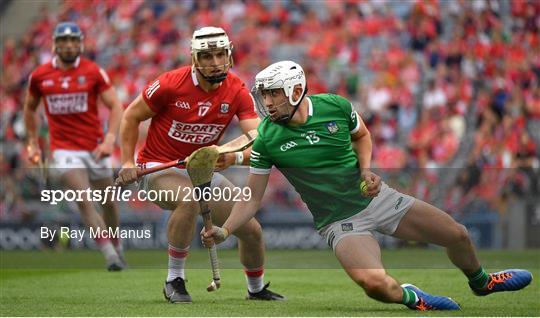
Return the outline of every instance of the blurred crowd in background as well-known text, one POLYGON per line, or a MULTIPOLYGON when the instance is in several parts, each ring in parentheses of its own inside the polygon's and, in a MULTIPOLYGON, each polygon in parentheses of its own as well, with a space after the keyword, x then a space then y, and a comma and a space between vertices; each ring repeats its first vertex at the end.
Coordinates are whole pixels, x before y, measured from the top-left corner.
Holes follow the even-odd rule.
MULTIPOLYGON (((540 1, 442 0, 401 1, 379 0, 323 1, 250 1, 228 0, 223 1, 121 0, 84 1, 63 1, 59 12, 43 10, 22 38, 4 41, 0 93, 2 100, 0 130, 0 168, 3 186, 0 192, 0 220, 33 220, 41 217, 37 208, 31 208, 30 199, 39 200, 39 183, 26 170, 22 108, 29 73, 37 66, 52 59, 52 29, 60 21, 76 21, 84 31, 85 54, 107 70, 122 102, 126 107, 149 82, 162 72, 191 63, 189 44, 193 30, 210 25, 224 27, 234 45, 234 71, 251 87, 257 72, 272 62, 288 58, 302 64, 307 74, 309 94, 331 92, 342 95, 351 100, 370 130, 374 141, 373 166, 394 186, 419 198, 434 202, 459 219, 479 202, 485 212, 504 212, 505 200, 510 197, 538 197, 540 136, 540 1)), ((280 174, 273 173, 266 197, 266 210, 290 213, 305 211, 305 207, 280 174)), ((123 206, 123 217, 151 218, 157 209, 151 205, 137 202, 123 206)), ((46 121, 42 120, 41 136, 45 145, 47 138, 46 121)), ((107 112, 102 108, 101 117, 105 126, 107 112)), ((119 166, 119 149, 114 158, 115 166, 119 166)), ((142 125, 140 138, 144 140, 146 125, 142 125)), ((238 133, 236 127, 228 132, 229 137, 238 133)))

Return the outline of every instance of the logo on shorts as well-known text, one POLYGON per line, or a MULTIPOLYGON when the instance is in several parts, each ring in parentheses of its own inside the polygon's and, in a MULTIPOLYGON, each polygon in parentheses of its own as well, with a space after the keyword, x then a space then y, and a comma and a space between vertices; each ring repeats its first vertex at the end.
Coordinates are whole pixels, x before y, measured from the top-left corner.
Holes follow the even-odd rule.
POLYGON ((330 134, 332 134, 332 135, 338 132, 339 131, 339 127, 335 121, 333 121, 326 124, 326 127, 330 134))
POLYGON ((346 232, 354 230, 353 229, 353 223, 342 223, 341 225, 342 231, 346 232))
POLYGON ((403 199, 403 197, 400 197, 397 201, 395 208, 395 210, 398 210, 401 203, 402 203, 403 199))

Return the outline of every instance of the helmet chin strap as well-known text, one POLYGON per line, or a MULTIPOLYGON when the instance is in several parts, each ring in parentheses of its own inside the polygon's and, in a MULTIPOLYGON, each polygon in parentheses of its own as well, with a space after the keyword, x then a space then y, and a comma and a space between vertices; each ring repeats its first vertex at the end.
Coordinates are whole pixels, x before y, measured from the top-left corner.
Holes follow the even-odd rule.
MULTIPOLYGON (((298 109, 300 104, 304 98, 307 92, 307 89, 305 89, 302 95, 296 105, 297 106, 290 106, 294 108, 293 109, 291 113, 287 115, 281 116, 280 118, 276 119, 276 123, 277 122, 285 125, 289 123, 289 122, 293 117, 298 109)), ((287 101, 283 103, 288 103, 288 101, 287 101)))
MULTIPOLYGON (((226 78, 228 74, 228 72, 224 72, 217 75, 211 76, 207 76, 200 70, 205 68, 209 68, 210 67, 205 67, 195 66, 196 69, 203 78, 203 79, 212 84, 217 84, 223 82, 226 78)), ((224 64, 225 68, 229 68, 230 64, 231 63, 226 63, 228 64, 224 64)))
POLYGON ((293 109, 292 111, 285 115, 283 115, 275 120, 274 122, 285 125, 287 125, 289 122, 293 117, 297 110, 298 110, 300 102, 295 106, 290 105, 288 101, 284 101, 284 102, 276 107, 276 108, 280 107, 285 104, 287 104, 285 107, 291 106, 293 109))
POLYGON ((298 105, 296 106, 292 106, 293 108, 292 112, 290 114, 279 117, 281 118, 276 119, 276 122, 282 124, 287 125, 293 117, 296 112, 298 109, 298 105))

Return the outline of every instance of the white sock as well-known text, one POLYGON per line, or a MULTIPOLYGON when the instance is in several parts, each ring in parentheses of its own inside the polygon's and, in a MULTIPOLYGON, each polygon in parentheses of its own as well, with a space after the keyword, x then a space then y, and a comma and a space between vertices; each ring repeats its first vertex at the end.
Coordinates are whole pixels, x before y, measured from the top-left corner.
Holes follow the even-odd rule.
POLYGON ((100 249, 102 253, 105 257, 107 264, 118 263, 119 263, 119 258, 117 253, 114 247, 110 241, 107 241, 100 244, 100 249))
POLYGON ((169 282, 173 280, 178 277, 185 279, 185 275, 184 271, 185 265, 185 261, 187 257, 189 249, 189 246, 182 248, 178 248, 173 246, 169 243, 168 252, 169 255, 168 260, 168 273, 166 281, 169 282))
POLYGON ((123 264, 123 265, 127 265, 124 256, 124 251, 123 246, 120 242, 119 244, 115 246, 113 245, 116 252, 120 260, 123 264))
POLYGON ((248 288, 249 292, 254 293, 256 293, 260 291, 264 288, 264 269, 265 268, 261 267, 260 268, 252 269, 244 269, 244 271, 246 278, 248 288))
POLYGON ((120 242, 119 241, 117 245, 115 245, 113 244, 115 250, 119 256, 122 256, 124 251, 123 246, 124 245, 120 242))

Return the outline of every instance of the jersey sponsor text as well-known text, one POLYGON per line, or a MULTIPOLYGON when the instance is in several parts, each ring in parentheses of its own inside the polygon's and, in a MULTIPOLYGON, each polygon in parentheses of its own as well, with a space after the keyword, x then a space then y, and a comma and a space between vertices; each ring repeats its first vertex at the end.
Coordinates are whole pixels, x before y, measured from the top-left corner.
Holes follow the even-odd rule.
POLYGON ((171 127, 167 135, 174 139, 182 142, 194 144, 206 144, 216 140, 225 127, 225 125, 221 124, 197 124, 185 123, 173 120, 171 127))
POLYGON ((53 115, 70 114, 88 112, 88 92, 82 92, 80 93, 52 94, 46 96, 49 113, 53 115))

